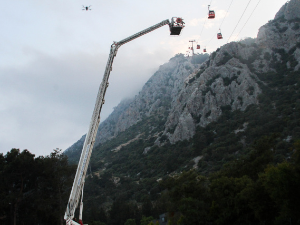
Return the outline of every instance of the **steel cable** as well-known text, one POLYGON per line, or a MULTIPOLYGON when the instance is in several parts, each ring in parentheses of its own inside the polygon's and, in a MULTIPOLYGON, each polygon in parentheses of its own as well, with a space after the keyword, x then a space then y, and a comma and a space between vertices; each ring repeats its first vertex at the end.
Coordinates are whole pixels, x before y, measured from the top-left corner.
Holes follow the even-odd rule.
POLYGON ((259 0, 257 4, 248 18, 244 25, 239 32, 235 40, 236 40, 243 29, 247 23, 254 12, 261 0, 259 0))
POLYGON ((227 44, 229 40, 234 32, 240 21, 243 16, 251 1, 252 0, 249 0, 249 1, 244 11, 239 20, 231 34, 227 41, 227 44))

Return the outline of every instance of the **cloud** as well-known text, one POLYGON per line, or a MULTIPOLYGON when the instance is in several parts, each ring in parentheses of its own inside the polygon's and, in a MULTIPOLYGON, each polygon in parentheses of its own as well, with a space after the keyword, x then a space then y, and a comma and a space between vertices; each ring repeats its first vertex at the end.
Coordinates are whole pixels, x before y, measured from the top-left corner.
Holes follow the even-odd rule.
POLYGON ((206 17, 202 18, 194 18, 187 22, 187 26, 189 26, 194 27, 203 25, 207 19, 206 17))
POLYGON ((230 38, 228 41, 228 42, 237 41, 239 37, 237 33, 234 33, 230 38))
POLYGON ((224 18, 226 15, 226 17, 229 16, 230 13, 225 10, 219 9, 221 10, 217 10, 215 11, 216 15, 215 20, 220 20, 224 18))
MULTIPOLYGON (((56 147, 65 149, 78 140, 83 134, 87 132, 96 99, 97 93, 101 82, 108 57, 108 54, 92 54, 85 52, 68 53, 54 56, 32 49, 26 49, 32 60, 24 65, 16 67, 10 66, 0 68, 1 79, 0 88, 0 148, 2 153, 14 148, 27 149, 41 155, 49 154, 56 147)), ((161 63, 167 61, 176 49, 166 51, 164 45, 157 48, 146 48, 138 44, 130 47, 122 46, 115 59, 109 82, 110 84, 105 97, 105 104, 101 113, 101 122, 111 113, 113 109, 123 98, 132 97, 137 93, 158 68, 161 63)), ((166 44, 172 45, 172 42, 166 44)))
POLYGON ((222 21, 220 20, 223 20, 225 16, 227 17, 230 14, 228 13, 226 14, 226 11, 221 9, 222 10, 215 10, 216 15, 215 19, 209 19, 206 17, 198 18, 194 18, 190 20, 187 22, 187 26, 194 27, 200 27, 204 26, 207 30, 208 29, 214 26, 218 26, 222 21), (216 21, 219 21, 219 23, 216 23, 216 21))

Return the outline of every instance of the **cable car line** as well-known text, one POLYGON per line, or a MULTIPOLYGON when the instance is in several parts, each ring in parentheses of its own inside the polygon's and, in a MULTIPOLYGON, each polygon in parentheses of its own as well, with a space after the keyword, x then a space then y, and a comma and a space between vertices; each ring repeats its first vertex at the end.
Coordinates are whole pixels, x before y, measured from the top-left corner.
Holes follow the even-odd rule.
POLYGON ((227 44, 229 40, 234 32, 240 21, 243 16, 251 1, 252 0, 249 0, 249 1, 244 11, 236 25, 230 36, 227 41, 227 44))
MULTIPOLYGON (((209 19, 207 18, 206 18, 201 30, 200 35, 201 36, 197 39, 197 50, 198 49, 201 49, 200 48, 200 46, 201 45, 198 45, 199 40, 200 42, 200 40, 203 30, 207 20, 209 19), (198 48, 198 46, 199 46, 199 47, 199 48, 198 48)), ((213 0, 211 0, 209 6, 210 6, 213 0)))
MULTIPOLYGON (((202 29, 200 33, 200 37, 201 37, 204 27, 206 23, 207 19, 206 19, 202 27, 202 29)), ((211 5, 212 1, 212 0, 211 1, 209 5, 211 5)))
POLYGON ((243 29, 247 23, 254 12, 261 0, 259 0, 252 12, 243 26, 239 32, 235 40, 236 40, 243 29))
POLYGON ((227 11, 226 10, 225 18, 224 16, 223 20, 219 26, 220 29, 224 21, 227 16, 227 14, 232 4, 233 0, 232 0, 227 11))
MULTIPOLYGON (((220 30, 222 25, 224 21, 227 16, 229 9, 230 9, 233 2, 233 0, 232 0, 226 12, 225 16, 222 21, 220 25, 219 26, 219 30, 220 30)), ((218 31, 217 33, 214 33, 213 37, 210 39, 206 46, 211 42, 213 38, 215 38, 216 35, 218 35, 218 31)))
MULTIPOLYGON (((225 18, 227 18, 228 13, 233 3, 233 0, 231 0, 230 4, 223 19, 219 26, 219 30, 216 34, 215 32, 213 36, 205 45, 206 46, 208 46, 215 37, 217 36, 217 39, 223 39, 223 37, 221 31, 222 26, 225 20, 225 18)), ((258 1, 248 18, 239 31, 237 35, 234 39, 235 42, 247 24, 254 13, 261 0, 258 0, 258 1)), ((226 43, 228 43, 230 39, 234 33, 242 19, 251 2, 251 0, 249 0, 242 14, 236 24, 226 43)), ((212 18, 212 17, 210 18, 210 15, 208 15, 208 18, 206 18, 204 22, 201 30, 200 35, 197 41, 197 49, 200 49, 200 45, 198 45, 199 40, 200 41, 204 28, 206 24, 207 20, 212 18)), ((210 9, 209 8, 213 0, 211 0, 209 5, 208 6, 208 10, 210 13, 210 9)), ((206 53, 206 47, 204 47, 203 51, 205 50, 206 53)), ((190 46, 189 49, 191 49, 190 46)), ((213 11, 212 9, 211 11, 213 11)))

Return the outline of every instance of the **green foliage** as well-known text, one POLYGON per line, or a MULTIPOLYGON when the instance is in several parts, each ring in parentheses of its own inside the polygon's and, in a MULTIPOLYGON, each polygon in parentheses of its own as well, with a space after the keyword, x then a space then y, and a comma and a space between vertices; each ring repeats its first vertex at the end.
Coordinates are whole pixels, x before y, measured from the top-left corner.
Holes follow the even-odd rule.
POLYGON ((212 78, 206 82, 206 86, 210 86, 213 82, 221 76, 222 75, 218 74, 216 75, 212 78))
POLYGON ((238 100, 239 100, 242 106, 243 103, 243 98, 240 96, 238 96, 238 100))
POLYGON ((275 52, 281 56, 281 61, 280 63, 278 62, 276 57, 275 54, 272 55, 271 66, 275 69, 277 74, 280 75, 284 74, 288 72, 292 72, 298 63, 293 54, 292 54, 298 46, 297 45, 288 52, 285 51, 285 49, 275 49, 275 52), (287 67, 287 63, 290 62, 290 66, 289 70, 287 67))
POLYGON ((136 223, 135 219, 127 219, 127 220, 124 225, 136 225, 136 223))
POLYGON ((175 56, 170 59, 170 61, 171 61, 176 59, 179 63, 183 63, 188 60, 186 58, 184 55, 185 54, 180 53, 176 54, 175 56))
POLYGON ((278 30, 280 33, 284 33, 288 28, 289 27, 281 27, 283 28, 279 28, 278 30))
POLYGON ((197 54, 193 56, 192 55, 191 63, 194 64, 201 64, 205 61, 206 61, 209 56, 207 53, 203 54, 202 52, 201 54, 197 54))
POLYGON ((247 90, 247 92, 250 94, 248 95, 253 95, 254 91, 255 90, 253 86, 250 86, 247 90))
POLYGON ((201 93, 202 95, 203 96, 204 96, 209 92, 213 93, 212 92, 212 91, 211 87, 206 87, 206 88, 204 91, 203 89, 201 93))
MULTIPOLYGON (((272 164, 272 156, 275 152, 271 150, 276 137, 265 137, 256 143, 248 156, 240 160, 240 162, 232 161, 218 172, 212 174, 207 178, 200 175, 194 171, 184 172, 178 176, 164 180, 162 184, 168 191, 169 198, 177 210, 181 212, 181 217, 178 222, 184 224, 259 224, 263 223, 270 224, 281 224, 296 223, 300 218, 298 211, 300 198, 299 165, 295 162, 284 162, 277 165, 272 164)), ((296 150, 293 156, 297 158, 300 150, 300 142, 295 143, 296 150)))
POLYGON ((271 59, 271 54, 269 52, 265 52, 264 55, 264 59, 268 61, 271 59))
MULTIPOLYGON (((244 59, 240 57, 238 58, 240 62, 241 61, 244 64, 246 64, 250 70, 250 71, 254 71, 254 69, 253 62, 261 55, 262 49, 258 48, 255 48, 252 52, 251 56, 247 59, 244 59)), ((255 42, 254 45, 256 45, 255 42)))
POLYGON ((298 30, 300 28, 299 23, 294 23, 293 27, 292 25, 292 30, 298 30))
POLYGON ((252 214, 250 208, 247 203, 250 197, 248 193, 248 189, 252 184, 252 180, 246 176, 243 176, 239 178, 234 178, 225 176, 220 178, 212 179, 210 187, 212 197, 211 200, 212 202, 210 210, 211 215, 213 221, 217 224, 243 224, 251 221, 252 214))
POLYGON ((154 220, 155 219, 151 216, 149 217, 143 216, 140 223, 142 225, 147 225, 151 223, 153 219, 154 220))
POLYGON ((213 61, 216 56, 216 51, 212 53, 211 56, 211 57, 213 61))
POLYGON ((106 224, 100 221, 93 221, 88 224, 92 225, 106 225, 106 224))
POLYGON ((54 223, 58 224, 62 222, 65 209, 69 195, 69 191, 73 182, 75 167, 68 165, 67 158, 61 154, 59 150, 55 150, 49 156, 37 158, 27 150, 20 152, 19 149, 13 149, 4 156, 0 154, 0 181, 1 179, 0 190, 1 201, 0 208, 0 224, 18 224, 22 223, 27 224, 49 224, 54 223))
POLYGON ((210 116, 211 112, 211 110, 209 110, 205 115, 206 118, 210 116))
POLYGON ((237 76, 233 76, 232 78, 227 77, 223 78, 223 82, 225 86, 227 86, 231 84, 232 82, 233 81, 237 79, 237 76))
POLYGON ((189 84, 195 81, 195 77, 193 77, 193 78, 189 80, 189 84))
POLYGON ((200 71, 198 73, 197 71, 196 78, 199 78, 201 75, 205 70, 204 69, 200 69, 200 71))
POLYGON ((189 71, 189 70, 193 69, 188 65, 185 65, 185 69, 189 71))
POLYGON ((247 149, 248 154, 227 164, 225 164, 221 173, 222 174, 229 177, 236 177, 240 178, 241 176, 246 175, 255 181, 258 177, 258 174, 264 170, 268 164, 270 164, 273 160, 273 156, 272 149, 274 142, 275 137, 263 137, 256 142, 251 148, 247 149))
POLYGON ((228 52, 224 52, 223 55, 222 59, 215 65, 220 66, 226 64, 229 60, 233 58, 233 56, 231 56, 228 52))

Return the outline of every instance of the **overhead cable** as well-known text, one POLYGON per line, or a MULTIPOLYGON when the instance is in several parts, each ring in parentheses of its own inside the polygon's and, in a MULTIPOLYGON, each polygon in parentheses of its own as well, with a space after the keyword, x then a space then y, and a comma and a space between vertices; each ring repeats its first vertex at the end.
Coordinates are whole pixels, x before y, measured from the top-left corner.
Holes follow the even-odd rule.
POLYGON ((230 36, 227 41, 227 44, 228 42, 235 30, 243 16, 251 1, 252 0, 249 0, 249 1, 244 11, 236 25, 230 36))
MULTIPOLYGON (((233 0, 232 0, 226 12, 225 16, 222 21, 220 25, 219 24, 219 29, 221 29, 221 27, 224 21, 227 16, 229 10, 232 4, 233 0)), ((216 35, 217 33, 214 34, 214 35, 207 44, 208 45, 216 35)))
POLYGON ((243 29, 249 20, 253 13, 257 7, 261 0, 259 0, 257 4, 250 15, 245 23, 239 32, 235 40, 236 40, 243 29))

